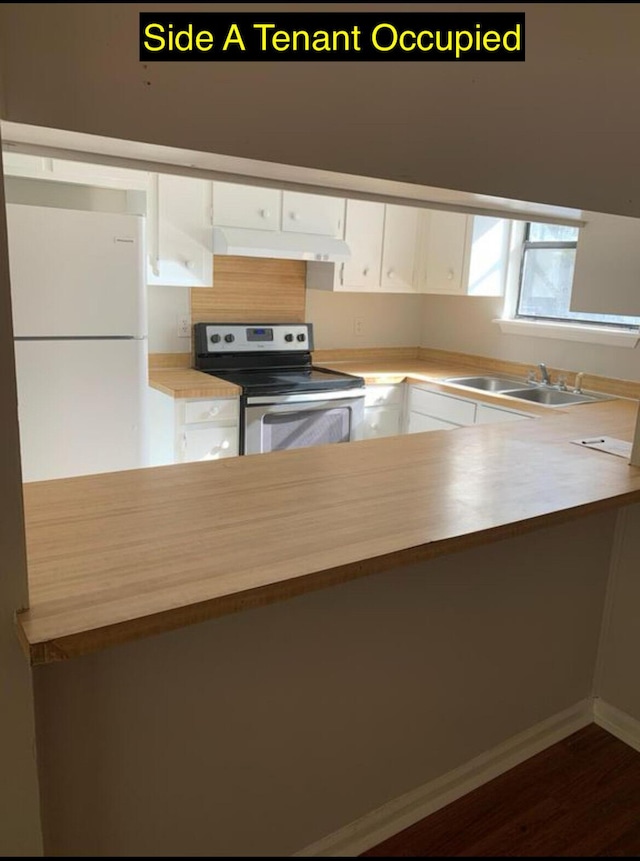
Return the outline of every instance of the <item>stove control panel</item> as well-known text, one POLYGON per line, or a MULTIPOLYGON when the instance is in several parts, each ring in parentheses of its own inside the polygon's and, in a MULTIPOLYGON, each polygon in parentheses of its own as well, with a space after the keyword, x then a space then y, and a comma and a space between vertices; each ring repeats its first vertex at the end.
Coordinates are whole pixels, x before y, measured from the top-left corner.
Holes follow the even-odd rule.
POLYGON ((193 326, 197 353, 278 352, 307 352, 313 350, 313 333, 312 324, 300 323, 274 323, 255 325, 228 323, 198 323, 193 326))

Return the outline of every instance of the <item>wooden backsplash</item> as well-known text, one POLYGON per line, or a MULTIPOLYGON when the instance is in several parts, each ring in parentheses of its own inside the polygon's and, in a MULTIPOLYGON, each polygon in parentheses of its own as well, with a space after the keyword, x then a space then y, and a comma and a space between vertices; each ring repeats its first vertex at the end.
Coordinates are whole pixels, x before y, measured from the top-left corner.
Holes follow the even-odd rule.
POLYGON ((215 256, 213 288, 191 288, 191 322, 305 322, 305 299, 306 265, 304 261, 244 257, 238 256, 215 256))

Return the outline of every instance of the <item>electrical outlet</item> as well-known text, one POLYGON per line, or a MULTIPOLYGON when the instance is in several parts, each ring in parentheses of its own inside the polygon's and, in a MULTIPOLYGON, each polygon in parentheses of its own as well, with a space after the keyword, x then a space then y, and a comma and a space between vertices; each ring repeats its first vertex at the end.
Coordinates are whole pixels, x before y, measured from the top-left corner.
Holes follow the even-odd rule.
POLYGON ((189 315, 178 315, 177 320, 177 337, 191 337, 191 323, 189 315))
POLYGON ((353 328, 355 336, 362 336, 364 333, 364 318, 360 317, 354 318, 353 328))

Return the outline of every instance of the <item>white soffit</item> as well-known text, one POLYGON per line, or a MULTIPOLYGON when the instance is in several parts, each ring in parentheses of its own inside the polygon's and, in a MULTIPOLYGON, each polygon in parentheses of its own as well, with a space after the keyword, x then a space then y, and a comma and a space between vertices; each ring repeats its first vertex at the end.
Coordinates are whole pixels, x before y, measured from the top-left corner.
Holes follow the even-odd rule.
POLYGON ((3 121, 0 126, 4 150, 92 163, 96 162, 150 171, 206 177, 217 180, 275 187, 298 191, 410 205, 418 205, 483 215, 579 225, 585 223, 582 210, 381 179, 170 147, 3 121))

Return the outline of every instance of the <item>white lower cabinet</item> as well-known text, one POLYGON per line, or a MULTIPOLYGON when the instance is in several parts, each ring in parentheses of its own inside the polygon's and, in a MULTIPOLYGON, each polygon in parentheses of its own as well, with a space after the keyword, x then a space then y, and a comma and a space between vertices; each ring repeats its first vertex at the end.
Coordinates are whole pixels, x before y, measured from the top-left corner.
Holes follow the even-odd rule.
POLYGON ((436 430, 451 430, 460 427, 460 425, 414 411, 409 413, 407 432, 412 433, 422 432, 436 430))
POLYGON ((235 398, 178 399, 149 388, 149 414, 151 466, 156 466, 197 461, 220 459, 237 455, 239 451, 239 400, 235 398))
POLYGON ((404 391, 403 384, 388 385, 382 384, 367 385, 365 391, 364 439, 378 438, 401 434, 402 426, 404 391))
POLYGON ((220 427, 220 426, 203 425, 201 426, 186 426, 182 429, 180 442, 181 450, 181 462, 187 462, 218 459, 238 455, 238 425, 220 427))
POLYGON ((502 422, 509 421, 517 421, 532 418, 532 416, 514 411, 478 403, 476 409, 476 423, 481 424, 502 422))
POLYGON ((534 418, 530 415, 513 410, 496 407, 480 402, 440 393, 418 385, 409 385, 406 429, 408 433, 457 428, 462 426, 520 420, 534 418))
POLYGON ((472 401, 444 394, 415 385, 409 387, 408 409, 409 417, 409 432, 415 432, 421 430, 442 429, 442 423, 451 428, 475 424, 476 403, 472 401), (433 419, 437 422, 431 427, 425 427, 425 422, 420 418, 414 417, 414 415, 433 419))

